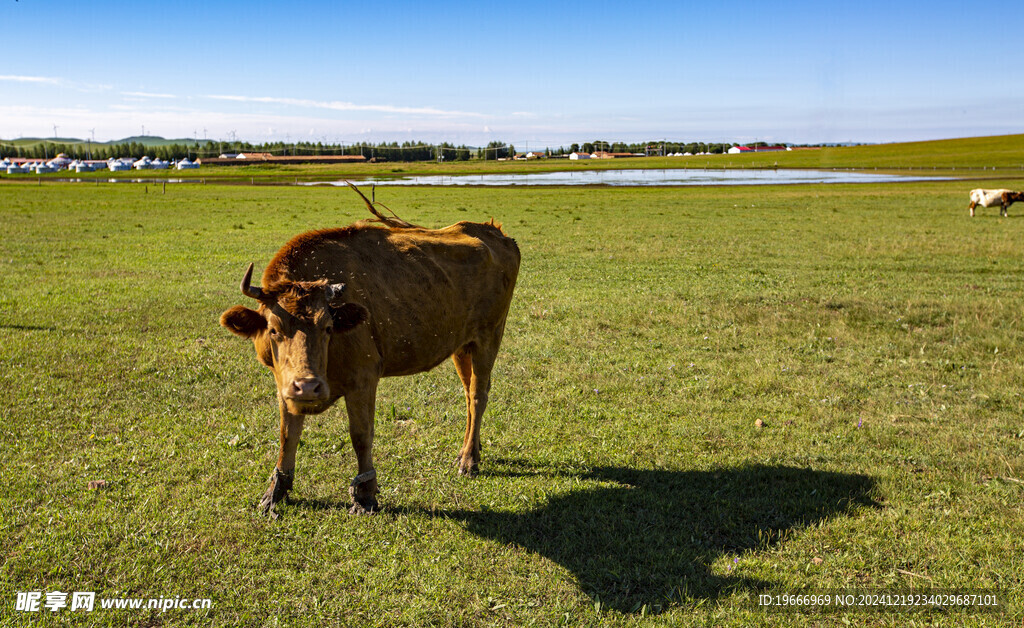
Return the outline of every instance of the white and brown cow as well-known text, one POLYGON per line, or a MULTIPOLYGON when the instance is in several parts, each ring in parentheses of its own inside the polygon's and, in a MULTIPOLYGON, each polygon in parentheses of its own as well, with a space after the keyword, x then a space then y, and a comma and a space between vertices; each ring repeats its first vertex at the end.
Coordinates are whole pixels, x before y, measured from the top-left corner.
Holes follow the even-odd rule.
POLYGON ((970 200, 969 209, 971 218, 975 215, 975 208, 979 205, 986 208, 1000 205, 1000 216, 1008 216, 1007 208, 1014 202, 1024 201, 1024 193, 1006 189, 974 189, 970 191, 970 200))
POLYGON ((261 287, 251 286, 251 263, 241 283, 242 293, 260 303, 257 310, 237 305, 224 312, 219 322, 233 333, 252 340, 259 360, 274 373, 280 412, 280 447, 278 461, 259 507, 276 518, 274 508, 293 486, 296 452, 306 415, 321 413, 344 397, 358 470, 350 489, 353 514, 376 511, 378 487, 372 453, 376 388, 380 378, 426 372, 451 357, 465 389, 467 423, 464 441, 456 461, 460 474, 475 474, 480 460, 480 424, 488 399, 492 369, 501 341, 520 263, 519 247, 494 223, 461 222, 442 229, 427 229, 379 214, 368 200, 366 204, 382 224, 365 221, 343 228, 312 231, 295 236, 279 250, 262 274, 261 287))

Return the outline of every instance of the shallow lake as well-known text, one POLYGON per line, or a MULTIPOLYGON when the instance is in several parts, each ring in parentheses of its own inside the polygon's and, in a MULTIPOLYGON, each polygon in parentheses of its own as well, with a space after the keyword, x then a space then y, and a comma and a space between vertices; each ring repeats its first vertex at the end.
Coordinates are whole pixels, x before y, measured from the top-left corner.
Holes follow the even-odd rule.
MULTIPOLYGON (((557 185, 654 186, 758 185, 779 184, 899 182, 942 179, 938 177, 930 177, 876 174, 846 171, 773 169, 631 169, 627 170, 589 170, 519 174, 495 174, 450 176, 436 175, 367 178, 356 182, 361 184, 435 186, 534 186, 557 185)), ((345 181, 299 183, 301 185, 346 185, 345 181)))

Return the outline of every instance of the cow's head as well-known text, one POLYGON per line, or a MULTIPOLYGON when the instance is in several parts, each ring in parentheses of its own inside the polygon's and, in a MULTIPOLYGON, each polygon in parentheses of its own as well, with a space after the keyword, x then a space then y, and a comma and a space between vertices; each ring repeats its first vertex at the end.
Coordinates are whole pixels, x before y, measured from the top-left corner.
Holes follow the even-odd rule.
POLYGON ((290 412, 298 414, 315 414, 323 411, 330 405, 331 393, 327 378, 328 355, 332 335, 348 332, 367 319, 367 310, 359 305, 341 301, 346 284, 332 284, 325 280, 306 282, 285 281, 264 289, 251 286, 252 264, 250 264, 241 283, 242 293, 260 302, 258 310, 235 306, 225 311, 220 318, 220 323, 235 334, 252 339, 259 359, 274 372, 279 397, 290 412))

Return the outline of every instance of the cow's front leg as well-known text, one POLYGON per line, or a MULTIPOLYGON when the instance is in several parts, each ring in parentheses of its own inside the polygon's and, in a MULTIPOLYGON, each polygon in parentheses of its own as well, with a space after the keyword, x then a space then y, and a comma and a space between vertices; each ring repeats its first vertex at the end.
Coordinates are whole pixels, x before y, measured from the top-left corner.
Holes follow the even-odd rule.
POLYGON ((280 449, 277 465, 270 477, 270 485, 260 501, 259 508, 263 514, 269 514, 273 519, 278 516, 274 509, 277 503, 283 500, 292 487, 294 476, 296 453, 304 423, 304 415, 290 413, 282 402, 280 408, 281 419, 280 428, 280 449))
POLYGON ((349 514, 371 514, 380 510, 376 497, 379 491, 376 473, 373 463, 372 450, 374 434, 374 422, 376 381, 374 383, 355 391, 348 392, 345 397, 349 423, 350 436, 357 460, 358 468, 357 474, 348 490, 354 502, 349 514))

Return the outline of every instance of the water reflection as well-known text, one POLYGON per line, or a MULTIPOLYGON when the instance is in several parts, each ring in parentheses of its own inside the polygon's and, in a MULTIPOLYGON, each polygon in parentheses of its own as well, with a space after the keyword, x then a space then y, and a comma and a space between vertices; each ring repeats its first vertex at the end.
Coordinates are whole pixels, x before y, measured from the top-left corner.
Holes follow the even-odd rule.
MULTIPOLYGON (((361 184, 390 185, 446 186, 534 186, 557 185, 654 186, 752 185, 830 183, 867 183, 942 180, 947 178, 878 174, 844 171, 782 169, 778 170, 670 169, 632 169, 628 170, 597 170, 516 174, 495 174, 451 176, 431 175, 390 178, 369 178, 362 180, 361 184)), ((300 185, 325 185, 344 186, 346 181, 300 183, 300 185)))
MULTIPOLYGON (((354 183, 387 186, 616 186, 624 187, 758 185, 779 184, 850 183, 870 183, 953 180, 949 177, 894 175, 847 171, 822 170, 770 169, 617 169, 613 170, 587 170, 517 174, 439 175, 351 178, 354 183)), ((210 183, 240 185, 255 185, 346 186, 346 180, 326 181, 300 181, 298 177, 280 177, 126 178, 44 178, 48 182, 97 183, 193 184, 210 183)))
MULTIPOLYGON (((190 183, 195 184, 204 183, 207 179, 199 178, 92 178, 68 178, 64 177, 60 178, 46 177, 43 181, 54 183, 92 183, 97 184, 102 182, 109 183, 134 183, 157 184, 167 183, 171 184, 190 183)), ((31 179, 25 178, 26 181, 31 179)))

